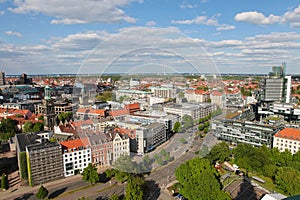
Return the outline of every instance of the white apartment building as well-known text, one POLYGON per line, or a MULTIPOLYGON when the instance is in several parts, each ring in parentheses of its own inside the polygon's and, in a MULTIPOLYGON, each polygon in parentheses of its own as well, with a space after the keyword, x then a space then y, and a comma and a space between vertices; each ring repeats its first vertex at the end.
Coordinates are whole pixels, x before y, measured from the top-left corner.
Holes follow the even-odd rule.
POLYGON ((63 150, 63 156, 64 176, 66 177, 81 173, 82 173, 84 169, 88 166, 88 164, 92 162, 91 157, 91 148, 87 145, 82 140, 83 139, 76 139, 74 140, 65 141, 61 142, 61 143, 63 150))
POLYGON ((208 100, 210 97, 210 93, 209 91, 199 90, 187 90, 187 92, 186 90, 184 94, 185 98, 189 101, 187 102, 195 102, 199 103, 208 101, 208 100))
POLYGON ((194 121, 207 116, 212 112, 215 111, 217 108, 216 104, 208 103, 185 103, 183 104, 177 104, 169 107, 165 107, 163 108, 166 113, 171 114, 179 115, 181 118, 185 115, 188 115, 192 117, 194 121))
POLYGON ((274 135, 273 144, 273 148, 278 148, 279 150, 279 151, 283 152, 286 150, 288 150, 293 154, 300 150, 300 131, 299 129, 289 128, 285 128, 274 135))
POLYGON ((121 135, 117 133, 116 133, 113 140, 113 162, 114 162, 122 155, 130 155, 130 144, 129 137, 126 135, 121 135))

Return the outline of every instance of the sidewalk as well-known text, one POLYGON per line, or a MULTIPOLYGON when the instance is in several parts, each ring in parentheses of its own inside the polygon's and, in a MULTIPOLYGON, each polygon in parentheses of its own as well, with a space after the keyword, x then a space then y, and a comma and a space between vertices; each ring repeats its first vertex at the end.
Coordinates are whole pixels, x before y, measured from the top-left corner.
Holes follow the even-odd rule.
MULTIPOLYGON (((0 199, 3 200, 12 200, 12 199, 20 197, 27 194, 27 195, 33 193, 35 196, 35 194, 38 190, 40 186, 41 185, 38 185, 33 187, 27 186, 21 186, 15 189, 9 189, 6 191, 1 191, 0 194, 0 199)), ((49 190, 55 188, 62 186, 67 186, 67 183, 72 183, 76 181, 80 181, 81 179, 81 175, 76 175, 74 176, 73 176, 58 180, 43 184, 43 186, 49 190)))

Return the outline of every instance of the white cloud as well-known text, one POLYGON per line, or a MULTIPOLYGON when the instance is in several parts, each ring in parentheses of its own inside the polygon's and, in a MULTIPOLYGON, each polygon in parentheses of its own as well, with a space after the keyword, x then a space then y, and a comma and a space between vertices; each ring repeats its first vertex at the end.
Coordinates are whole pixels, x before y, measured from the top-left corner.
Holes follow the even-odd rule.
POLYGON ((21 36, 23 35, 19 32, 10 31, 6 31, 5 34, 9 36, 15 36, 19 38, 23 37, 21 36))
POLYGON ((148 21, 146 24, 146 26, 155 26, 156 24, 156 22, 152 21, 148 21))
POLYGON ((294 10, 286 12, 283 16, 282 18, 282 22, 285 23, 290 23, 290 26, 294 28, 299 28, 300 26, 300 5, 297 5, 299 6, 294 9, 294 10))
POLYGON ((67 0, 56 2, 58 1, 40 0, 13 0, 16 7, 7 9, 15 13, 40 13, 54 17, 55 19, 50 22, 53 24, 72 24, 95 23, 111 23, 120 22, 124 21, 130 23, 135 23, 136 19, 127 15, 121 8, 128 5, 133 2, 137 2, 141 3, 142 0, 100 0, 97 1, 93 0, 67 0))
POLYGON ((187 2, 183 2, 180 6, 180 8, 187 8, 192 9, 193 8, 197 8, 197 4, 191 4, 187 2))
POLYGON ((282 16, 271 14, 267 16, 260 12, 254 11, 244 12, 236 14, 234 18, 237 21, 250 23, 254 24, 263 25, 277 24, 279 23, 284 24, 288 24, 293 28, 300 28, 300 5, 298 5, 295 9, 285 12, 282 16))
POLYGON ((233 30, 235 29, 235 26, 232 25, 222 24, 224 25, 219 25, 221 26, 217 27, 217 31, 233 30))
POLYGON ((193 19, 189 20, 172 20, 171 23, 174 24, 202 24, 210 26, 217 26, 218 24, 217 19, 216 21, 215 17, 209 18, 206 16, 198 16, 193 19))
POLYGON ((215 26, 217 27, 217 31, 220 31, 231 30, 235 29, 235 26, 226 24, 219 24, 217 19, 215 19, 221 15, 219 14, 218 14, 214 16, 210 18, 209 18, 206 16, 198 16, 193 19, 189 20, 172 20, 171 23, 174 24, 183 24, 187 25, 192 24, 201 24, 209 26, 215 26))
POLYGON ((35 73, 38 71, 41 73, 76 73, 79 67, 83 65, 82 72, 101 72, 102 68, 106 66, 112 66, 121 72, 126 71, 127 67, 138 67, 143 65, 143 63, 152 63, 165 64, 176 69, 177 71, 182 72, 190 70, 189 66, 186 61, 203 64, 203 72, 209 72, 212 66, 209 62, 213 61, 222 72, 241 73, 268 73, 271 66, 280 64, 283 61, 287 61, 289 73, 299 73, 300 34, 296 32, 277 32, 261 35, 256 35, 238 40, 229 40, 211 41, 200 38, 189 38, 184 36, 179 28, 173 27, 162 28, 152 27, 129 27, 120 29, 115 33, 110 33, 102 31, 90 31, 71 34, 61 38, 54 38, 37 45, 25 45, 19 46, 5 43, 5 42, 0 43, 0 62, 0 66, 8 66, 4 69, 9 74, 26 70, 31 73, 35 73))
POLYGON ((282 17, 271 14, 268 16, 266 16, 262 13, 255 11, 251 11, 247 12, 244 12, 236 14, 234 18, 236 21, 249 22, 247 23, 258 24, 264 25, 268 24, 272 24, 279 23, 281 20, 281 18, 282 17))

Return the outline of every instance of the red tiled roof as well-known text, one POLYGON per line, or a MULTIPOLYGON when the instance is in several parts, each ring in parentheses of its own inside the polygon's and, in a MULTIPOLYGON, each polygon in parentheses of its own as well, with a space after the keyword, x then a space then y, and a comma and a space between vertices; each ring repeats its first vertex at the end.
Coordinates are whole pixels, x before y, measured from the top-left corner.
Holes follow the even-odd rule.
POLYGON ((84 147, 85 145, 83 140, 81 139, 73 139, 75 140, 64 141, 59 143, 63 146, 64 149, 71 149, 75 148, 84 147))
POLYGON ((285 139, 296 140, 300 141, 300 130, 298 129, 290 128, 286 128, 282 130, 275 134, 275 137, 283 138, 285 139))
POLYGON ((105 114, 105 110, 103 109, 97 109, 87 108, 89 109, 83 108, 79 108, 77 111, 77 113, 80 113, 93 114, 104 116, 105 114))
POLYGON ((130 110, 135 109, 140 109, 140 104, 138 103, 133 103, 131 104, 127 104, 126 103, 125 108, 130 110))
POLYGON ((90 118, 89 120, 80 120, 69 123, 74 127, 79 127, 83 125, 86 125, 93 124, 93 122, 90 118))
POLYGON ((111 116, 114 117, 125 115, 128 115, 129 113, 130 112, 125 109, 121 109, 123 110, 111 110, 110 113, 111 116))
POLYGON ((214 96, 222 96, 224 94, 221 92, 217 91, 213 91, 210 93, 214 96))
POLYGON ((126 129, 118 127, 114 129, 114 130, 123 135, 127 135, 128 137, 132 138, 132 139, 136 137, 136 130, 130 129, 126 129))

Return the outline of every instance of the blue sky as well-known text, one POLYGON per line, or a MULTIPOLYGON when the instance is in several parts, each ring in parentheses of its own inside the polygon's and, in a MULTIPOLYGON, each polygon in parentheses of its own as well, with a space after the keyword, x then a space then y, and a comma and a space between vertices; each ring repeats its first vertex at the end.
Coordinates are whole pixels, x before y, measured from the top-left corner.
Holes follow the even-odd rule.
POLYGON ((199 72, 244 73, 268 73, 273 65, 280 65, 283 60, 287 63, 287 72, 293 74, 300 74, 300 1, 286 0, 251 0, 246 1, 238 0, 233 1, 215 0, 73 0, 57 1, 53 0, 0 0, 0 69, 9 74, 20 74, 24 72, 30 74, 67 73, 89 72, 94 73, 103 72, 107 66, 111 66, 110 72, 123 72, 130 71, 128 67, 135 68, 153 63, 160 65, 166 65, 176 71, 185 72, 191 71, 179 57, 184 57, 188 63, 194 64, 199 72), (206 58, 206 62, 201 61, 206 58))

